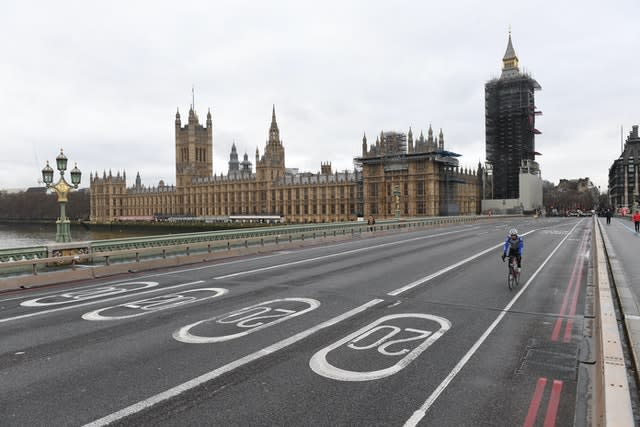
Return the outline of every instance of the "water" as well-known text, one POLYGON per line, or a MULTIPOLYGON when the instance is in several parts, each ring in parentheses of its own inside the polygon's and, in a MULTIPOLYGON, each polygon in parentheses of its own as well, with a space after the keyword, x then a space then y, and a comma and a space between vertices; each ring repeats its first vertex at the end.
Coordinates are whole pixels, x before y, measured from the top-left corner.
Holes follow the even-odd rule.
MULTIPOLYGON (((56 231, 56 224, 12 224, 0 223, 0 249, 40 246, 55 243, 56 231)), ((89 241, 115 238, 134 237, 141 237, 154 234, 151 232, 144 232, 100 231, 86 230, 84 227, 71 225, 71 236, 74 241, 89 241)), ((155 233, 156 234, 169 234, 166 231, 155 233)))

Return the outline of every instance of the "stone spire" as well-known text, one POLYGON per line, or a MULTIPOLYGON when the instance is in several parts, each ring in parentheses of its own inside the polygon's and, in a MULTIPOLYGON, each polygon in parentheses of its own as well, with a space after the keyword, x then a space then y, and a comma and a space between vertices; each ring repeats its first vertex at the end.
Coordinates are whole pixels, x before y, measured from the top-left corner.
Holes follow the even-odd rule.
POLYGON ((437 151, 438 147, 437 144, 437 140, 434 139, 432 125, 430 124, 429 126, 427 139, 426 144, 426 151, 429 152, 437 151))
POLYGON ((368 149, 367 146, 367 142, 366 133, 363 133, 362 144, 362 155, 364 158, 367 154, 368 149))
POLYGON ((270 127, 268 144, 272 144, 273 143, 279 144, 280 142, 279 131, 276 119, 275 108, 275 104, 273 104, 272 115, 272 121, 270 127))
POLYGON ((501 77, 511 77, 519 74, 519 70, 518 65, 519 61, 517 56, 513 47, 511 36, 511 31, 509 31, 508 44, 504 55, 502 60, 503 64, 501 77))

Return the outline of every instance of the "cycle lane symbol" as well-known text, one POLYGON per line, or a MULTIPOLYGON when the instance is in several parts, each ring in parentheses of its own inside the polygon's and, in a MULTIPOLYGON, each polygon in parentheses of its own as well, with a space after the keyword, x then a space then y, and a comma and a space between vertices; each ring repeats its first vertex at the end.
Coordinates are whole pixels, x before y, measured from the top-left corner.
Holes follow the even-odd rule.
POLYGON ((307 298, 283 298, 267 301, 240 309, 232 312, 206 319, 185 326, 173 332, 173 338, 181 342, 190 343, 210 343, 223 342, 242 337, 309 312, 320 306, 320 302, 316 300, 307 298))
POLYGON ((61 294, 54 295, 23 301, 20 305, 26 307, 39 307, 60 305, 74 303, 108 296, 137 291, 153 287, 158 286, 159 282, 131 282, 97 288, 66 292, 61 294))
POLYGON ((83 319, 93 321, 118 320, 136 317, 167 309, 174 308, 197 302, 215 298, 226 294, 229 290, 222 288, 199 288, 174 293, 161 295, 113 306, 103 308, 86 313, 82 317, 83 319))
POLYGON ((395 374, 407 366, 451 328, 450 320, 434 315, 418 313, 404 313, 385 316, 352 333, 315 353, 309 361, 310 368, 319 375, 332 379, 343 381, 367 381, 380 379, 395 374), (361 370, 363 364, 373 367, 373 370, 365 371, 361 370))

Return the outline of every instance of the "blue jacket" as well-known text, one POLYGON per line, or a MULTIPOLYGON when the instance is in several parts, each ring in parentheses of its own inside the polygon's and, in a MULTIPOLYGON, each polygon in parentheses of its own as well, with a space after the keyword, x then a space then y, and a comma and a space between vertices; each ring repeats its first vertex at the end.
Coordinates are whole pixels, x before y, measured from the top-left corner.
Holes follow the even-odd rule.
MULTIPOLYGON (((509 253, 509 249, 511 245, 510 240, 511 242, 511 237, 507 236, 503 246, 503 253, 508 255, 509 253)), ((518 252, 521 256, 523 253, 523 246, 524 246, 523 242, 523 238, 519 235, 517 241, 518 239, 517 248, 518 252)))

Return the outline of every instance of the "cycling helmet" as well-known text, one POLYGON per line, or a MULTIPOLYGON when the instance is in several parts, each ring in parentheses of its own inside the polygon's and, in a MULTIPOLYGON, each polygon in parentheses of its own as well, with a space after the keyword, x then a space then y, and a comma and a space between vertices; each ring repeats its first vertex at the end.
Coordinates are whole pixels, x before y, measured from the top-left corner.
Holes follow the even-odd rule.
POLYGON ((509 235, 518 235, 518 230, 514 228, 513 228, 509 230, 509 235))

